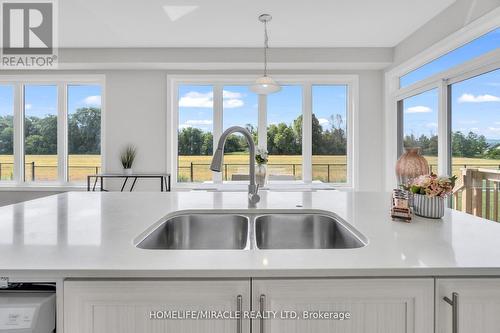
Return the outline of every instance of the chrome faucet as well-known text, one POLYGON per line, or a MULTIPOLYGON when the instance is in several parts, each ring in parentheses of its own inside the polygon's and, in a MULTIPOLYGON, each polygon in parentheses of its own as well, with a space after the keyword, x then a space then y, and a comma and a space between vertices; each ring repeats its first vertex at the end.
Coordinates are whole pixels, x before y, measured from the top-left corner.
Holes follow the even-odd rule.
POLYGON ((249 173, 250 183, 248 187, 248 201, 250 206, 253 206, 260 201, 260 197, 258 194, 258 186, 255 180, 255 144, 251 135, 249 131, 243 127, 237 126, 232 126, 223 132, 219 140, 218 145, 213 157, 210 167, 211 170, 217 172, 221 172, 223 165, 223 158, 225 141, 230 134, 237 132, 241 133, 245 137, 249 147, 249 173))

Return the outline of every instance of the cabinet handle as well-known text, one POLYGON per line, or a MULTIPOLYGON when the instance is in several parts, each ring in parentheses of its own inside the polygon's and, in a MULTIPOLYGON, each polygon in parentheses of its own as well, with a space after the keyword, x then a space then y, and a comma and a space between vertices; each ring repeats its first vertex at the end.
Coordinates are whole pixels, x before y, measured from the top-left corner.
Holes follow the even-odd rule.
POLYGON ((263 293, 262 295, 261 293, 259 301, 260 307, 261 316, 260 323, 260 333, 264 333, 264 319, 265 303, 266 297, 263 293))
POLYGON ((459 320, 459 295, 457 292, 453 292, 452 295, 452 299, 449 298, 445 296, 443 299, 446 302, 451 306, 452 306, 452 333, 458 333, 459 331, 459 326, 458 328, 459 320))
POLYGON ((239 318, 237 320, 237 333, 242 333, 243 326, 242 323, 242 315, 243 317, 242 310, 242 295, 238 295, 237 298, 237 310, 239 314, 239 318))

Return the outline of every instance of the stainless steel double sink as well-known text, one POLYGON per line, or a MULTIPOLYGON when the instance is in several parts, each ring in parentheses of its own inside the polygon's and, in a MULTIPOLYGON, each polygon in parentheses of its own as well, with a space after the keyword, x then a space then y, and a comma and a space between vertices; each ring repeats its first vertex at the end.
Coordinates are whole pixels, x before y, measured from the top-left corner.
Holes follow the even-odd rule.
POLYGON ((346 249, 359 248, 366 245, 366 238, 351 226, 336 216, 321 212, 293 213, 231 213, 196 212, 194 213, 181 213, 170 217, 143 233, 136 241, 136 246, 141 249, 160 250, 230 250, 269 249, 346 249))

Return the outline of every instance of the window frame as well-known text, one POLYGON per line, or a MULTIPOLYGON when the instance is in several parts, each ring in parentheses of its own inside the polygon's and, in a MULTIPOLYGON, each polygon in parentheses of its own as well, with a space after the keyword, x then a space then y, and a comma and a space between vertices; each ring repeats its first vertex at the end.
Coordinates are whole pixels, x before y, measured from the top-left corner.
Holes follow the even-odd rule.
POLYGON ((99 85, 101 88, 101 170, 105 170, 104 149, 105 134, 104 136, 105 112, 105 75, 0 75, 0 85, 10 85, 14 87, 14 137, 13 141, 14 147, 14 156, 13 181, 0 181, 0 188, 26 188, 30 189, 43 188, 73 188, 78 189, 86 187, 86 184, 78 182, 70 182, 68 172, 68 107, 67 102, 68 86, 75 85, 99 85), (24 85, 52 85, 57 87, 57 181, 24 181, 25 166, 24 131, 24 121, 25 115, 24 104, 24 85))
POLYGON ((386 154, 385 163, 386 167, 385 182, 385 190, 390 190, 398 185, 393 170, 396 162, 402 151, 402 130, 403 116, 401 104, 403 99, 437 88, 438 92, 438 174, 450 174, 452 165, 451 148, 451 84, 456 83, 491 71, 500 68, 500 49, 494 50, 456 66, 400 89, 400 77, 453 50, 476 39, 489 32, 500 27, 500 7, 466 26, 405 62, 385 73, 385 140, 386 154))
MULTIPOLYGON (((321 84, 328 85, 346 85, 348 93, 347 109, 347 183, 327 183, 336 187, 357 189, 358 171, 358 147, 359 143, 358 124, 358 108, 359 102, 358 93, 359 79, 358 75, 343 74, 341 75, 273 75, 273 78, 283 85, 302 85, 302 93, 303 134, 302 145, 302 180, 284 182, 279 184, 280 188, 288 187, 292 188, 297 185, 305 185, 313 188, 312 172, 312 86, 321 84)), ((187 189, 204 187, 198 183, 182 183, 177 181, 178 153, 178 111, 178 90, 180 85, 208 85, 213 86, 214 95, 213 116, 213 129, 214 147, 216 147, 222 131, 223 102, 222 97, 223 87, 229 85, 251 85, 257 76, 247 74, 239 75, 235 74, 221 75, 193 74, 178 74, 176 75, 167 75, 167 147, 166 156, 167 170, 172 176, 172 188, 187 189)), ((258 95, 258 127, 266 129, 258 131, 260 146, 267 148, 267 95, 258 95)), ((212 186, 235 187, 235 183, 223 182, 221 173, 214 173, 212 186)))

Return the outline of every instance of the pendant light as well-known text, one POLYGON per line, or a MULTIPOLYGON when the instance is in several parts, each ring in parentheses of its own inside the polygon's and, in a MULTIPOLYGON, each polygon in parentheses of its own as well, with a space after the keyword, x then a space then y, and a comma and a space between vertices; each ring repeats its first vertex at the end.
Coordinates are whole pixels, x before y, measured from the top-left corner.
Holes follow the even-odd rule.
POLYGON ((264 76, 260 77, 250 86, 250 90, 256 93, 261 95, 265 95, 277 92, 281 90, 280 85, 273 79, 267 75, 267 51, 269 47, 268 42, 267 23, 272 20, 272 16, 268 14, 263 14, 258 17, 260 22, 264 23, 264 76))

